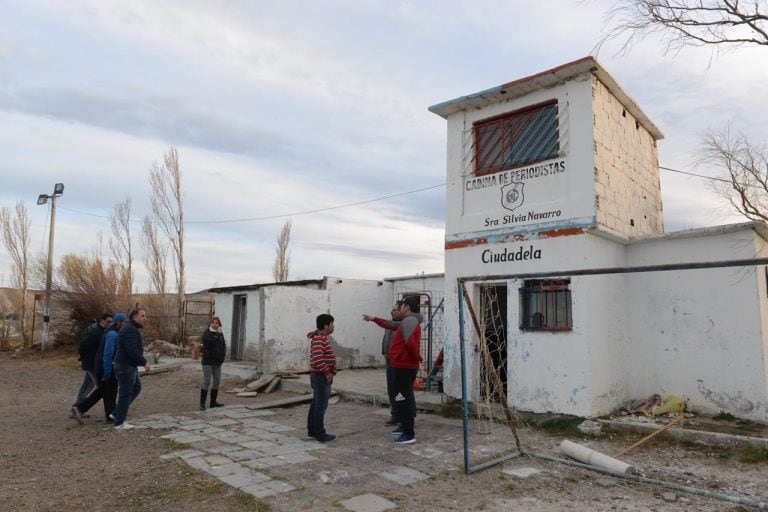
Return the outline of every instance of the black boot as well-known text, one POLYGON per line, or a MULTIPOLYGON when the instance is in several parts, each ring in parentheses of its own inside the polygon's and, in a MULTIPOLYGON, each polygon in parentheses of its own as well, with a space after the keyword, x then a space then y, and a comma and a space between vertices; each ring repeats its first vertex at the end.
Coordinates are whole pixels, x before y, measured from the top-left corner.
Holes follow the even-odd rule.
POLYGON ((211 389, 210 407, 213 408, 218 407, 222 407, 225 405, 217 402, 218 389, 211 389))
POLYGON ((205 405, 208 391, 204 389, 200 389, 200 404, 199 409, 200 411, 204 411, 206 410, 206 406, 205 405))

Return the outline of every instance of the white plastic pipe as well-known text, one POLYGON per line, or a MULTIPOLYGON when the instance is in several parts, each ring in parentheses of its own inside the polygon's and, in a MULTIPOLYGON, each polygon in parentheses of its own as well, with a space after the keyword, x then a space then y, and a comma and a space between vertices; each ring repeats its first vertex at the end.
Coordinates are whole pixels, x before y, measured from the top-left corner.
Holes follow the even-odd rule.
POLYGON ((632 466, 609 456, 564 439, 560 446, 560 451, 567 456, 578 461, 614 472, 622 474, 634 474, 636 470, 632 466))

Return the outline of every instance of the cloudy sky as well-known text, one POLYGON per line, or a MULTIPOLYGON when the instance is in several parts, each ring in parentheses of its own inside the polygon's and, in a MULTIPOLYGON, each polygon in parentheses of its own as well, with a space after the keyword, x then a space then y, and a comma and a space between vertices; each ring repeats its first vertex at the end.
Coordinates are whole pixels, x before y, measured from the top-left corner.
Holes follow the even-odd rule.
MULTIPOLYGON (((149 0, 2 0, 0 8, 0 207, 24 200, 32 217, 32 252, 47 251, 48 207, 34 205, 38 196, 62 181, 67 188, 57 204, 55 254, 108 252, 109 216, 118 200, 131 197, 137 248, 140 218, 149 213, 149 169, 172 146, 178 148, 184 180, 188 290, 270 281, 276 237, 284 221, 292 219, 291 278, 317 278, 324 275, 367 278, 443 271, 446 121, 426 110, 431 105, 488 88, 589 55, 599 39, 610 0, 575 1, 329 0, 323 1, 149 0)), ((660 166, 708 174, 714 170, 694 167, 700 132, 732 122, 755 138, 764 134, 768 117, 766 49, 743 48, 723 55, 696 48, 666 54, 656 41, 644 41, 627 54, 616 55, 617 44, 607 44, 596 57, 666 135, 659 145, 660 166)), ((670 231, 739 221, 704 180, 662 170, 666 230, 670 231)), ((0 284, 8 286, 9 259, 0 246, 0 284)), ((139 260, 137 288, 144 292, 148 284, 139 260)))

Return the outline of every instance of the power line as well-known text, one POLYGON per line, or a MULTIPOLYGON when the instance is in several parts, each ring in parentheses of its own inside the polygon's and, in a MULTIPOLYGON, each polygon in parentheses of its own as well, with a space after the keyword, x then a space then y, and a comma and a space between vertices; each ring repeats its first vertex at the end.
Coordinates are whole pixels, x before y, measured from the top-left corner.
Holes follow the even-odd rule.
POLYGON ((659 169, 677 173, 706 179, 728 183, 732 183, 730 181, 722 178, 713 177, 680 170, 670 168, 662 166, 659 166, 659 169))
MULTIPOLYGON (((385 196, 370 199, 352 203, 348 203, 324 208, 265 216, 231 219, 212 220, 204 221, 186 221, 185 224, 220 224, 267 220, 319 213, 329 211, 367 204, 434 189, 445 186, 446 183, 439 184, 385 196)), ((729 180, 724 179, 671 168, 659 165, 659 169, 667 171, 700 178, 730 183, 729 180)), ((67 208, 59 205, 59 208, 70 212, 93 217, 105 219, 110 219, 107 216, 85 212, 67 208)), ((132 222, 142 222, 137 219, 132 219, 132 222)))
MULTIPOLYGON (((375 198, 352 203, 348 203, 324 208, 258 217, 202 221, 185 221, 185 224, 218 224, 253 221, 266 220, 304 215, 323 212, 371 203, 404 196, 445 186, 446 183, 438 184, 403 192, 375 198)), ((107 216, 80 211, 63 207, 59 205, 59 208, 70 212, 93 217, 105 219, 110 219, 107 216)), ((142 222, 138 220, 132 220, 132 222, 142 222)))

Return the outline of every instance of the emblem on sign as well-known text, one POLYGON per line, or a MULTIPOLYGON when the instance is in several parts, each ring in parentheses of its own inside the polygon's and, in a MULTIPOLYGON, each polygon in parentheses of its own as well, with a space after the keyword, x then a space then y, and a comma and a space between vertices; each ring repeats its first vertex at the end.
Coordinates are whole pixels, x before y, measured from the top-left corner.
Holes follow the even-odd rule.
POLYGON ((524 187, 524 183, 520 182, 514 182, 501 187, 502 194, 501 205, 508 210, 513 211, 519 207, 524 203, 524 195, 523 191, 524 187))

